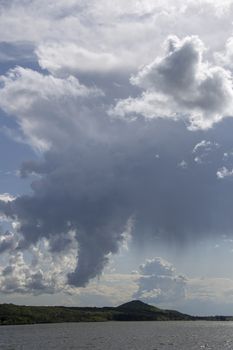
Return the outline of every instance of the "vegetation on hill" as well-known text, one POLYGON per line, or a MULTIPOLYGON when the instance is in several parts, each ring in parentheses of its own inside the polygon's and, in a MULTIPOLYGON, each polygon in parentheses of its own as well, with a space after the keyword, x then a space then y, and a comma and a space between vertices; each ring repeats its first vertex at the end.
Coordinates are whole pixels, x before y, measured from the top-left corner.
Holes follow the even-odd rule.
POLYGON ((131 301, 131 302, 123 304, 117 307, 105 307, 101 308, 91 307, 74 307, 52 306, 20 306, 12 304, 0 304, 0 325, 32 324, 41 323, 81 322, 117 321, 157 321, 180 320, 232 320, 232 317, 219 316, 211 317, 197 317, 191 316, 172 310, 163 310, 139 301, 131 301))

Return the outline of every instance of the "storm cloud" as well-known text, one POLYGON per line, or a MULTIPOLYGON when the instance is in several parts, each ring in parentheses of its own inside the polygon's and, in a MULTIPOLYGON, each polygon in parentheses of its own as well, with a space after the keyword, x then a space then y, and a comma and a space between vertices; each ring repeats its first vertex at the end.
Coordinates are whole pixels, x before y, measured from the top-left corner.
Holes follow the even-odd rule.
MULTIPOLYGON (((16 239, 2 238, 0 249, 4 254, 7 250, 13 257, 2 273, 5 291, 13 292, 14 288, 20 292, 35 291, 52 293, 60 289, 63 283, 78 287, 85 286, 92 279, 100 275, 112 255, 118 252, 125 239, 125 231, 130 218, 133 224, 131 231, 133 245, 154 245, 157 240, 180 248, 204 238, 232 234, 232 215, 233 193, 231 183, 233 163, 232 123, 233 101, 232 77, 230 69, 222 58, 225 49, 230 57, 231 41, 225 48, 215 47, 206 32, 201 40, 197 18, 193 23, 196 36, 177 29, 177 35, 169 35, 171 18, 180 17, 186 29, 187 18, 183 15, 198 7, 198 13, 213 13, 220 28, 225 24, 215 5, 208 2, 198 6, 193 1, 181 11, 178 5, 165 12, 166 4, 149 1, 135 7, 132 1, 125 4, 113 1, 112 6, 108 6, 102 1, 90 1, 90 5, 79 1, 65 2, 61 0, 47 11, 43 0, 40 4, 37 16, 36 1, 12 1, 12 7, 2 2, 0 17, 8 30, 10 20, 14 25, 15 31, 6 30, 4 40, 11 42, 19 40, 18 33, 22 23, 35 31, 24 30, 27 41, 32 43, 27 50, 35 50, 32 55, 36 67, 25 67, 25 63, 4 72, 0 78, 0 108, 14 123, 14 136, 35 151, 35 159, 24 161, 19 172, 23 179, 28 178, 31 182, 30 192, 12 198, 5 195, 0 198, 0 210, 2 215, 13 224, 16 239), (29 270, 21 252, 36 250, 44 240, 48 246, 41 248, 53 257, 59 257, 65 266, 66 282, 58 283, 39 269, 39 262, 29 270), (156 36, 156 21, 166 29, 166 34, 156 36), (218 56, 208 55, 204 38, 211 43, 210 50, 218 52, 218 56), (103 7, 109 16, 103 17, 103 7), (66 257, 70 258, 72 265, 67 262, 66 257), (19 24, 19 12, 22 16, 19 24)), ((176 289, 176 281, 166 274, 158 280, 151 278, 155 288, 169 288, 169 282, 176 289)), ((163 273, 170 268, 159 260, 141 268, 144 274, 150 266, 163 268, 163 273)), ((232 7, 229 3, 224 9, 230 11, 227 20, 231 20, 232 7)), ((178 291, 183 291, 183 278, 178 280, 178 291)), ((58 281, 62 265, 55 275, 58 281)), ((228 32, 221 33, 220 37, 225 39, 228 32)), ((143 278, 144 285, 151 280, 143 278)))
MULTIPOLYGON (((4 213, 9 218, 18 222, 17 229, 21 236, 17 249, 27 249, 45 237, 50 243, 50 249, 53 254, 60 253, 66 254, 67 248, 71 243, 67 233, 75 231, 75 239, 78 243, 77 250, 77 265, 74 271, 68 274, 68 283, 78 286, 83 286, 92 278, 100 274, 108 260, 109 255, 117 252, 124 239, 124 232, 128 219, 133 216, 134 227, 132 231, 133 241, 137 244, 147 244, 157 237, 165 242, 169 241, 178 246, 203 237, 231 232, 232 223, 231 208, 232 194, 226 183, 219 180, 216 174, 223 161, 223 150, 218 149, 217 156, 214 152, 212 161, 197 165, 192 151, 204 136, 187 130, 185 126, 176 122, 137 120, 131 123, 119 120, 112 121, 105 115, 100 114, 96 116, 87 114, 83 127, 82 118, 71 135, 77 133, 80 138, 66 139, 66 130, 61 132, 61 139, 53 136, 53 128, 51 132, 52 148, 44 152, 42 160, 26 162, 22 166, 22 176, 33 175, 32 194, 21 196, 10 202, 1 202, 4 213), (96 127, 94 135, 85 126, 92 122, 87 118, 94 118, 96 127), (184 158, 187 162, 186 170, 177 165, 184 158)), ((51 133, 49 127, 46 132, 51 133)))

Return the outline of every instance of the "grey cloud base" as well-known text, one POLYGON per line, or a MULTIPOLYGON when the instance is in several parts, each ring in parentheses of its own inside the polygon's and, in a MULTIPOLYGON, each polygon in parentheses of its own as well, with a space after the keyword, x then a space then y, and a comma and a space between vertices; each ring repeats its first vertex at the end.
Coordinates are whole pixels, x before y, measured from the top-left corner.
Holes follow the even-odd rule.
MULTIPOLYGON (((181 123, 159 120, 147 122, 143 119, 130 123, 119 121, 111 122, 104 118, 106 131, 111 136, 107 142, 81 139, 79 145, 70 148, 47 152, 43 161, 24 163, 23 174, 36 173, 41 176, 32 183, 33 194, 19 197, 10 202, 0 202, 2 213, 20 223, 18 230, 22 238, 16 249, 26 249, 45 236, 49 241, 52 254, 66 254, 66 249, 72 243, 67 236, 70 231, 74 231, 78 243, 77 266, 74 272, 68 275, 68 283, 77 286, 84 286, 91 279, 99 275, 108 260, 109 254, 116 253, 124 239, 124 228, 129 218, 134 215, 134 225, 132 233, 134 243, 148 245, 156 237, 165 243, 169 241, 178 246, 212 235, 231 234, 232 220, 231 210, 232 198, 231 183, 219 181, 216 172, 222 163, 223 152, 228 146, 231 136, 218 137, 218 142, 223 146, 219 148, 208 149, 208 159, 204 158, 201 164, 196 162, 193 150, 203 137, 216 138, 216 134, 221 135, 221 130, 230 129, 227 124, 208 132, 190 132, 181 123), (187 165, 185 169, 177 166, 182 159, 186 159, 187 165)), ((229 167, 232 160, 227 160, 229 167)))

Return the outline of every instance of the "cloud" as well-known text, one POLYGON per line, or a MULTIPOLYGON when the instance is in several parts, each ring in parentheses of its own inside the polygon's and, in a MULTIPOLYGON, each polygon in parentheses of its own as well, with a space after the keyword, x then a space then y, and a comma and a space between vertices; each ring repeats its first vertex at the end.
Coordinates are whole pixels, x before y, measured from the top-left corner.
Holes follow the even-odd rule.
POLYGON ((105 273, 97 280, 91 281, 89 285, 84 288, 79 288, 78 293, 78 298, 79 302, 83 305, 95 305, 104 306, 108 305, 117 306, 132 299, 134 294, 137 289, 138 274, 136 275, 129 274, 123 273, 122 274, 116 273, 105 273))
POLYGON ((122 65, 117 57, 110 53, 100 52, 91 51, 84 48, 80 47, 74 43, 52 43, 40 45, 36 51, 38 57, 38 61, 41 67, 48 70, 53 73, 72 72, 93 72, 106 73, 112 70, 119 70, 122 65))
POLYGON ((155 258, 147 260, 146 263, 141 265, 140 268, 140 272, 145 275, 158 275, 169 276, 173 276, 175 272, 175 268, 167 261, 159 257, 155 257, 155 258))
POLYGON ((15 237, 13 233, 11 233, 8 231, 7 231, 3 234, 5 235, 1 235, 0 240, 0 254, 4 253, 6 251, 11 251, 15 249, 17 244, 16 243, 15 237))
POLYGON ((223 314, 229 314, 227 310, 226 306, 233 302, 233 280, 229 278, 217 277, 190 277, 178 274, 175 268, 172 264, 160 257, 155 257, 155 258, 148 260, 140 266, 139 273, 134 277, 137 277, 138 290, 133 294, 133 298, 139 298, 146 302, 162 307, 168 307, 192 314, 197 315, 197 314, 206 315, 221 314, 221 310, 225 310, 223 314))
POLYGON ((77 78, 70 76, 64 79, 55 77, 51 75, 45 75, 33 70, 20 67, 16 67, 0 77, 1 90, 0 91, 0 107, 7 113, 15 116, 20 128, 24 135, 25 141, 38 150, 46 150, 56 142, 55 138, 64 137, 68 140, 71 135, 72 127, 77 121, 72 118, 74 113, 69 109, 71 103, 71 108, 79 108, 79 113, 82 114, 81 108, 89 108, 85 104, 89 97, 101 96, 102 92, 95 87, 89 88, 79 83, 77 78), (68 125, 71 130, 66 130, 68 125))
MULTIPOLYGON (((36 151, 37 159, 25 161, 21 167, 21 177, 26 178, 33 174, 30 193, 12 198, 7 195, 0 197, 0 211, 14 223, 15 236, 14 243, 7 239, 2 244, 3 254, 14 257, 5 268, 2 283, 6 291, 32 292, 59 291, 67 284, 80 287, 101 274, 112 254, 117 253, 130 236, 133 244, 142 246, 154 244, 155 239, 178 246, 209 236, 232 232, 232 190, 225 181, 218 181, 216 174, 222 166, 214 149, 220 143, 223 151, 229 151, 232 140, 230 120, 223 120, 232 110, 231 74, 224 63, 222 68, 211 62, 213 52, 222 50, 221 46, 231 34, 232 10, 231 2, 209 1, 195 2, 154 1, 136 2, 91 0, 87 2, 78 0, 66 1, 16 1, 0 2, 0 29, 2 34, 3 60, 15 63, 15 58, 23 61, 24 67, 15 67, 0 76, 0 109, 15 122, 11 135, 18 141, 25 142, 36 151), (197 167, 191 160, 193 148, 206 167, 197 167), (34 249, 41 251, 32 253, 35 266, 27 260, 27 253, 34 249), (115 103, 115 98, 121 99, 111 113, 118 117, 109 117, 107 112, 115 103), (178 34, 167 39, 165 54, 161 43, 171 33, 178 34), (34 61, 24 68, 31 53, 34 61), (197 128, 195 133, 188 131, 186 125, 197 128), (59 270, 55 269, 55 259, 60 259, 59 270), (131 84, 126 83, 132 73, 131 84), (200 130, 212 126, 212 130, 200 130), (46 250, 46 257, 41 253, 46 250)), ((143 284, 153 285, 146 293, 157 293, 156 298, 166 299, 165 289, 170 285, 174 297, 183 291, 183 283, 172 270, 169 275, 165 275, 166 264, 156 261, 150 267, 163 269, 157 277, 152 274, 143 276, 143 284)))
POLYGON ((199 164, 203 164, 204 163, 210 161, 210 156, 212 152, 216 152, 220 147, 220 146, 218 143, 205 140, 200 141, 202 142, 197 143, 193 149, 192 153, 195 155, 194 161, 199 164))
POLYGON ((188 280, 187 287, 187 297, 186 301, 183 306, 184 310, 192 314, 197 315, 197 307, 200 307, 200 312, 198 312, 201 315, 209 315, 218 314, 230 315, 229 307, 233 302, 233 280, 229 278, 217 277, 218 278, 210 277, 204 278, 193 278, 188 280))
POLYGON ((231 71, 233 70, 232 60, 233 58, 233 37, 229 37, 231 38, 228 38, 224 49, 222 52, 219 52, 215 53, 215 58, 218 63, 231 71))
POLYGON ((233 176, 233 170, 230 170, 228 169, 224 166, 218 170, 216 174, 218 179, 222 179, 226 178, 231 177, 233 176))
POLYGON ((218 66, 213 66, 203 60, 203 56, 205 48, 201 40, 195 36, 187 37, 181 40, 174 36, 168 38, 166 44, 167 50, 165 54, 162 58, 157 58, 151 63, 142 68, 137 75, 131 78, 131 83, 145 90, 141 96, 136 98, 131 98, 119 101, 110 113, 114 115, 124 117, 128 114, 135 116, 139 114, 143 115, 147 118, 166 118, 181 119, 188 122, 191 129, 205 129, 210 127, 221 120, 225 117, 231 116, 233 111, 232 100, 233 96, 232 79, 230 72, 218 66))
POLYGON ((204 140, 202 140, 202 141, 195 145, 194 150, 193 148, 193 153, 198 153, 200 149, 201 150, 204 149, 205 151, 206 152, 210 152, 212 149, 212 147, 217 147, 218 149, 219 145, 216 143, 214 143, 210 141, 204 140))
POLYGON ((12 237, 10 237, 8 229, 9 229, 9 223, 11 228, 11 221, 7 216, 2 213, 2 209, 5 207, 6 203, 8 203, 15 200, 17 198, 16 197, 11 195, 8 193, 2 193, 4 194, 0 194, 0 224, 1 222, 0 231, 0 252, 5 250, 6 249, 11 246, 11 244, 13 241, 12 237), (2 238, 2 242, 1 240, 2 238))
POLYGON ((177 164, 177 166, 183 169, 186 169, 188 166, 187 162, 184 160, 183 160, 177 164))
MULTIPOLYGON (((16 197, 13 201, 0 200, 0 210, 9 219, 17 223, 15 229, 19 237, 16 248, 20 251, 27 251, 44 239, 48 240, 50 255, 66 256, 71 244, 75 246, 75 266, 67 271, 68 284, 76 286, 84 286, 92 279, 101 274, 111 255, 116 253, 125 241, 127 231, 132 237, 132 244, 143 245, 152 244, 154 237, 159 237, 162 242, 172 241, 177 246, 207 235, 216 235, 223 232, 228 233, 232 226, 230 209, 232 198, 231 190, 220 192, 218 186, 225 186, 216 179, 217 166, 214 159, 205 169, 196 169, 190 166, 184 171, 177 165, 181 159, 187 159, 196 145, 202 141, 204 135, 188 131, 183 123, 157 119, 148 121, 143 118, 138 118, 132 122, 116 118, 112 119, 105 113, 113 99, 92 85, 87 87, 74 76, 62 77, 18 67, 1 77, 0 105, 3 110, 16 120, 21 134, 29 145, 40 152, 37 160, 23 162, 20 173, 24 178, 34 174, 30 194, 16 197), (129 231, 129 218, 134 218, 129 231), (69 232, 74 232, 74 238, 70 240, 69 232)), ((223 144, 225 136, 216 143, 223 144)))
MULTIPOLYGON (((138 119, 131 123, 117 119, 112 120, 107 116, 103 107, 102 93, 98 89, 80 84, 77 78, 59 78, 28 70, 18 68, 2 78, 3 84, 0 92, 2 108, 15 117, 28 143, 33 147, 43 152, 38 160, 24 162, 20 173, 25 177, 35 173, 30 194, 19 196, 11 202, 0 201, 0 209, 9 219, 18 222, 15 228, 19 236, 17 250, 26 251, 44 239, 48 240, 50 255, 66 255, 70 244, 76 244, 76 265, 67 272, 69 284, 80 287, 86 285, 90 280, 100 275, 111 254, 115 254, 125 240, 130 218, 134 218, 130 231, 134 244, 150 244, 157 235, 164 242, 172 240, 176 244, 199 238, 205 235, 228 231, 231 226, 231 217, 225 196, 220 196, 216 186, 215 171, 212 181, 208 180, 213 170, 208 168, 202 173, 191 168, 183 171, 177 167, 179 161, 186 158, 200 139, 200 135, 188 132, 183 124, 152 119, 149 124, 145 119, 138 119), (70 241, 69 231, 74 232, 74 239, 70 241), (216 203, 223 203, 221 211, 216 203), (154 157, 159 151, 160 159, 154 157), (217 202, 212 198, 218 198, 217 202)), ((227 193, 231 202, 231 191, 227 193)))
POLYGON ((140 272, 143 276, 139 278, 138 282, 139 286, 138 291, 134 295, 135 298, 139 298, 149 303, 158 304, 165 302, 170 303, 176 303, 185 299, 186 292, 185 292, 187 280, 184 276, 177 275, 174 267, 168 262, 157 256, 156 258, 146 261, 146 263, 140 266, 140 272))
MULTIPOLYGON (((0 282, 1 292, 4 294, 10 294, 14 293, 39 295, 40 294, 54 294, 62 291, 65 293, 70 293, 70 291, 66 284, 66 274, 74 268, 76 259, 76 252, 75 243, 68 248, 65 255, 61 254, 51 255, 49 243, 45 238, 25 252, 19 251, 15 240, 16 236, 8 235, 10 237, 2 238, 0 244, 0 249, 3 260, 1 263, 0 276, 0 282), (10 250, 10 254, 8 254, 7 250, 10 250), (14 238, 14 244, 11 243, 14 238)), ((73 236, 69 233, 70 240, 73 236)))
MULTIPOLYGON (((93 71, 93 67, 102 72, 121 67, 128 70, 133 71, 148 60, 153 59, 155 46, 157 50, 166 36, 175 33, 179 36, 195 34, 202 36, 210 47, 216 49, 222 49, 221 45, 231 35, 232 7, 232 1, 214 1, 204 0, 200 2, 192 0, 185 3, 180 0, 175 3, 170 0, 127 1, 127 5, 124 1, 112 0, 108 2, 101 0, 92 0, 88 1, 74 0, 67 2, 60 0, 55 3, 51 0, 44 1, 29 0, 31 1, 2 1, 0 5, 0 22, 1 40, 17 48, 17 42, 24 42, 33 45, 36 50, 40 46, 41 58, 44 66, 48 66, 49 69, 59 66, 62 70, 75 68, 93 71), (72 59, 71 55, 77 56, 77 63, 72 59), (58 50, 55 56, 52 56, 56 46, 58 50), (102 58, 106 59, 103 64, 100 63, 102 58), (87 66, 88 61, 92 64, 87 66)), ((6 53, 9 48, 5 48, 6 53)))
POLYGON ((15 200, 15 196, 10 195, 12 194, 6 193, 2 193, 4 194, 0 194, 0 201, 7 202, 9 202, 15 200))

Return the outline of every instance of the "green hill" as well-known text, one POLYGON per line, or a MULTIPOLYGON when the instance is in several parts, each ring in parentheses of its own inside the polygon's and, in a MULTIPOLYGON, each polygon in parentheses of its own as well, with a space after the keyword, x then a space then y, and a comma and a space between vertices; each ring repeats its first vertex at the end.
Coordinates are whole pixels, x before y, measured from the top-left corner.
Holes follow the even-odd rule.
POLYGON ((163 310, 151 305, 149 305, 143 302, 138 300, 135 300, 121 305, 116 308, 116 310, 120 312, 117 316, 118 321, 119 320, 146 320, 144 321, 151 320, 190 320, 195 319, 191 316, 187 315, 171 310, 163 310))
POLYGON ((156 307, 145 303, 139 300, 134 300, 129 302, 128 302, 121 305, 116 308, 116 309, 121 310, 131 310, 136 312, 137 311, 154 312, 159 312, 162 310, 156 307))
POLYGON ((210 317, 197 317, 191 316, 172 310, 165 310, 149 305, 138 300, 135 300, 116 307, 105 307, 101 308, 93 307, 74 307, 52 306, 20 306, 12 304, 0 304, 0 325, 32 324, 41 323, 81 322, 118 321, 157 321, 180 320, 232 320, 231 317, 218 316, 210 317))

